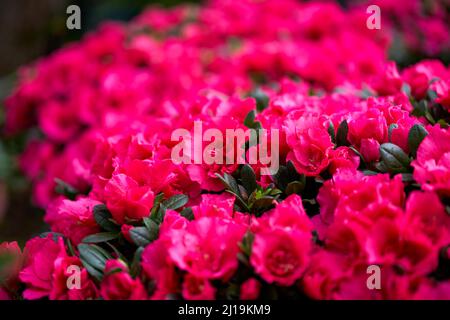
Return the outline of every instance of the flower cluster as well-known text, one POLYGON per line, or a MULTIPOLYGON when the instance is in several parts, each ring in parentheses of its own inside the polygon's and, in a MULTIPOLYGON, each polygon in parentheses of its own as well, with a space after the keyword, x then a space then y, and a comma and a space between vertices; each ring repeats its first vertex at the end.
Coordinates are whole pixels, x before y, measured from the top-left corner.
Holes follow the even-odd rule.
MULTIPOLYGON (((7 130, 10 135, 36 126, 41 132, 31 138, 19 162, 33 185, 34 201, 46 210, 45 219, 52 231, 29 240, 22 252, 15 242, 0 244, 0 298, 53 299, 246 299, 269 298, 359 299, 450 299, 450 69, 439 60, 424 60, 402 69, 385 57, 392 38, 391 29, 367 30, 365 12, 357 7, 346 11, 333 2, 319 3, 267 0, 263 1, 211 1, 203 7, 182 6, 169 10, 151 8, 126 25, 109 23, 77 43, 68 46, 21 72, 21 82, 7 101, 7 130), (279 141, 279 171, 271 176, 261 174, 267 163, 174 163, 170 152, 177 143, 170 134, 179 127, 192 133, 196 121, 219 131, 252 128, 279 129, 279 141), (380 287, 375 289, 367 285, 368 267, 377 266, 381 271, 380 287)), ((425 34, 432 33, 436 38, 427 37, 425 52, 437 52, 450 35, 440 31, 441 7, 436 4, 436 30, 421 29, 425 34)), ((265 136, 248 137, 243 146, 244 152, 273 137, 264 132, 265 136)), ((387 0, 386 8, 401 16, 400 25, 416 16, 417 11, 403 13, 387 0)))

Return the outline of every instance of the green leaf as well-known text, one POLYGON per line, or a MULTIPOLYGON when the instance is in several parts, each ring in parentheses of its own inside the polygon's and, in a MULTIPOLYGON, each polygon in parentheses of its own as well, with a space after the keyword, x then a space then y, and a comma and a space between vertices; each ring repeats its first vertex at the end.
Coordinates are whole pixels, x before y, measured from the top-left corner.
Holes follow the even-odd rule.
POLYGON ((430 99, 432 101, 436 100, 438 96, 437 95, 436 91, 434 90, 429 89, 427 92, 427 96, 429 100, 430 99))
POLYGON ((99 205, 96 205, 93 210, 94 218, 98 225, 103 229, 107 231, 113 232, 117 232, 121 229, 118 225, 113 222, 111 214, 104 203, 99 205))
POLYGON ((175 210, 180 208, 184 206, 189 200, 189 199, 186 195, 180 194, 176 194, 178 195, 175 195, 170 198, 162 203, 167 209, 175 210))
POLYGON ((269 101, 269 97, 265 94, 264 90, 263 92, 260 88, 255 89, 250 95, 252 97, 256 100, 256 104, 257 108, 258 111, 262 111, 266 108, 268 107, 269 101))
POLYGON ((80 255, 80 259, 83 265, 91 276, 95 278, 100 281, 103 277, 104 268, 107 260, 112 259, 111 255, 99 246, 82 243, 78 245, 78 250, 80 255))
POLYGON ((75 200, 76 197, 79 192, 78 190, 69 184, 62 180, 58 178, 55 178, 54 180, 56 184, 55 188, 55 192, 64 196, 68 198, 68 199, 75 200))
POLYGON ((97 243, 106 242, 111 240, 116 239, 119 237, 119 234, 115 232, 104 232, 95 234, 85 237, 82 241, 84 243, 97 243))
POLYGON ((135 227, 130 230, 130 236, 134 243, 138 246, 142 246, 144 247, 153 241, 157 239, 158 235, 159 227, 157 226, 156 230, 154 229, 153 228, 151 232, 147 227, 135 227))
POLYGON ((363 174, 367 176, 376 175, 378 174, 378 172, 370 170, 363 170, 363 172, 362 170, 363 174))
POLYGON ((333 143, 335 144, 336 142, 335 128, 333 122, 331 121, 329 121, 328 132, 330 136, 333 143))
POLYGON ((262 127, 260 122, 259 121, 255 121, 256 115, 256 114, 255 110, 251 110, 247 115, 244 121, 244 125, 249 128, 252 129, 261 129, 262 127))
POLYGON ((336 142, 337 146, 349 146, 350 144, 347 139, 348 131, 348 124, 346 120, 344 120, 339 125, 336 137, 336 142))
POLYGON ((143 247, 139 247, 136 251, 133 257, 133 258, 130 269, 130 273, 132 277, 135 277, 139 275, 140 274, 141 264, 141 259, 144 249, 143 247))
POLYGON ((194 216, 192 208, 188 207, 190 208, 184 208, 180 213, 180 215, 184 217, 190 221, 191 221, 195 219, 195 216, 194 216))
POLYGON ((244 120, 244 125, 248 127, 249 128, 253 128, 253 125, 255 120, 256 114, 254 110, 251 110, 247 115, 245 119, 244 120))
POLYGON ((150 234, 151 235, 156 235, 155 240, 158 234, 159 227, 157 223, 151 219, 147 218, 144 218, 143 221, 146 227, 150 234))
POLYGON ((412 115, 419 117, 425 116, 427 109, 428 106, 426 100, 421 100, 421 101, 413 103, 413 108, 412 115))
POLYGON ((257 188, 256 176, 251 166, 247 164, 246 164, 242 166, 240 174, 241 174, 241 178, 243 185, 249 195, 250 194, 257 188))
POLYGON ((220 176, 220 174, 216 173, 216 175, 222 182, 226 188, 227 188, 235 194, 240 196, 239 189, 238 185, 235 179, 230 175, 226 173, 224 173, 224 177, 220 176))
POLYGON ((403 91, 408 97, 411 96, 411 86, 410 88, 409 84, 405 83, 402 86, 401 91, 402 89, 402 93, 403 91))
POLYGON ((262 197, 257 199, 252 203, 252 207, 251 207, 253 212, 257 213, 268 210, 274 206, 273 201, 274 203, 274 198, 269 196, 264 196, 262 197))
POLYGON ((159 193, 155 198, 153 202, 153 205, 150 216, 152 216, 151 217, 156 215, 157 211, 159 208, 159 206, 164 197, 164 193, 159 193))
POLYGON ((76 256, 76 254, 71 241, 69 240, 71 239, 65 239, 65 242, 67 246, 69 255, 72 256, 76 256))
POLYGON ((305 184, 299 181, 293 181, 288 184, 285 191, 287 195, 296 194, 300 194, 304 189, 305 188, 305 184))
POLYGON ((254 236, 249 230, 244 236, 240 244, 239 243, 240 248, 245 255, 249 256, 251 255, 252 247, 254 239, 254 236))
POLYGON ((288 169, 286 166, 280 166, 278 171, 273 177, 273 179, 277 187, 282 190, 285 190, 287 186, 290 181, 290 177, 288 169))
POLYGON ((402 149, 396 145, 391 143, 385 143, 380 146, 380 154, 381 158, 389 172, 395 173, 406 172, 408 167, 410 163, 410 159, 402 149))
POLYGON ((158 224, 160 224, 163 222, 164 218, 167 208, 162 204, 160 204, 158 209, 156 213, 152 216, 151 217, 152 220, 158 224))
POLYGON ((404 173, 400 174, 402 175, 402 182, 405 182, 410 183, 415 182, 414 178, 412 173, 404 173))
POLYGON ((220 176, 221 175, 217 173, 214 175, 219 178, 226 188, 225 192, 232 194, 236 197, 236 200, 239 205, 243 210, 248 211, 249 211, 249 209, 246 203, 243 199, 241 194, 240 193, 239 187, 235 179, 230 175, 226 173, 224 173, 224 177, 220 176))
POLYGON ((417 124, 415 124, 410 130, 408 136, 408 146, 412 155, 415 157, 417 151, 420 144, 423 140, 428 134, 427 130, 421 125, 417 124))

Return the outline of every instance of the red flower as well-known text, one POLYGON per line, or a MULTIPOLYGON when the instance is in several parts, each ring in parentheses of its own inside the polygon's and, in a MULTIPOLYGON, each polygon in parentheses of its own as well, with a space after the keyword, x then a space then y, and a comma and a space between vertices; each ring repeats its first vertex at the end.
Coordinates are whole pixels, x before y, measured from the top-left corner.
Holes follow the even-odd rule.
POLYGON ((102 281, 100 290, 101 292, 101 296, 106 300, 143 300, 147 299, 147 294, 145 288, 139 279, 133 279, 128 272, 128 269, 124 263, 118 260, 107 260, 105 268, 105 275, 102 281))
POLYGON ((291 232, 287 232, 282 230, 275 230, 265 232, 257 233, 252 246, 251 263, 255 270, 263 279, 269 283, 274 283, 284 286, 290 286, 300 279, 309 263, 309 252, 311 245, 311 237, 309 234, 295 231, 291 232))

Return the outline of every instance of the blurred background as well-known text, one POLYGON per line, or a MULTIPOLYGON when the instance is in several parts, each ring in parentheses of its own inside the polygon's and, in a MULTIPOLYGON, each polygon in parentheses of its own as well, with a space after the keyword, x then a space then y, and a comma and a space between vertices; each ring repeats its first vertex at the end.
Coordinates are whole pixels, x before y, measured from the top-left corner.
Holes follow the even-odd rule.
MULTIPOLYGON (((145 6, 154 5, 165 7, 169 7, 184 3, 200 3, 201 0, 40 0, 1 0, 0 20, 2 24, 0 32, 0 131, 4 118, 1 102, 10 94, 15 82, 15 75, 18 68, 52 52, 69 42, 78 40, 87 32, 94 29, 102 22, 106 20, 122 20, 127 21, 141 12, 145 6), (81 18, 82 26, 81 30, 70 30, 66 29, 67 7, 73 4, 78 5, 81 9, 81 18)), ((1 137, 0 142, 0 242, 18 240, 21 245, 32 235, 48 230, 43 221, 44 213, 39 209, 31 207, 29 185, 19 172, 14 157, 23 149, 22 145, 25 137, 10 139, 1 137)), ((412 53, 406 51, 401 38, 394 33, 394 41, 389 53, 391 58, 402 66, 408 65, 420 59, 431 57, 421 52, 412 53)), ((393 0, 385 0, 392 9, 406 9, 404 4, 406 0, 397 1, 393 0)), ((344 7, 357 3, 373 3, 368 0, 336 0, 344 7)), ((421 0, 424 12, 430 11, 435 0, 421 0)), ((421 28, 413 21, 409 21, 402 28, 416 30, 421 28)), ((447 64, 450 60, 450 52, 445 52, 437 57, 447 64)), ((439 0, 445 3, 446 12, 450 15, 450 0, 439 0)), ((392 21, 396 21, 395 15, 390 17, 392 21)))
MULTIPOLYGON (((0 101, 4 100, 14 86, 15 73, 18 68, 50 53, 68 42, 77 40, 104 20, 129 20, 149 5, 168 7, 182 3, 201 1, 159 0, 25 0, 2 0, 0 14, 2 25, 0 29, 0 101), (81 30, 70 30, 66 29, 67 7, 73 4, 79 5, 81 12, 81 18, 82 26, 81 30)), ((29 186, 16 167, 13 157, 22 148, 20 139, 9 140, 4 138, 0 142, 0 242, 18 240, 21 245, 33 234, 48 230, 43 221, 43 212, 39 209, 31 207, 29 186)), ((0 128, 3 121, 2 106, 0 106, 0 128)))

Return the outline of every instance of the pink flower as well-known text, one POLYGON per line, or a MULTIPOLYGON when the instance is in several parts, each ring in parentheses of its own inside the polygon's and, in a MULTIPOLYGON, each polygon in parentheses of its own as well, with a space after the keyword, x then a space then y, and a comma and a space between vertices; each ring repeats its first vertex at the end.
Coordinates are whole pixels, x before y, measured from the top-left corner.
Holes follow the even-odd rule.
POLYGON ((132 178, 124 174, 118 174, 113 176, 105 187, 105 192, 109 195, 106 199, 106 204, 113 217, 118 223, 122 224, 126 222, 126 219, 133 220, 138 220, 148 216, 153 205, 154 197, 154 192, 147 186, 141 186, 132 178))
POLYGON ((406 68, 403 72, 403 79, 409 84, 411 88, 411 92, 412 96, 419 100, 425 98, 431 82, 434 78, 445 78, 448 72, 442 62, 438 60, 424 60, 410 67, 406 68))
POLYGON ((215 294, 216 290, 207 279, 200 278, 190 275, 192 274, 187 274, 184 278, 182 289, 182 295, 184 299, 189 300, 212 300, 215 298, 215 294))
POLYGON ((423 190, 430 191, 435 191, 444 196, 450 196, 450 133, 447 129, 443 129, 438 126, 434 126, 429 131, 429 135, 423 140, 418 149, 417 154, 417 158, 412 163, 414 170, 413 174, 416 181, 420 183, 423 190))
POLYGON ((431 192, 422 192, 416 191, 411 193, 406 204, 406 209, 404 225, 404 232, 410 234, 411 238, 416 238, 420 236, 425 236, 437 247, 447 245, 448 239, 450 239, 450 216, 446 213, 443 205, 436 194, 431 192))
POLYGON ((386 120, 380 110, 375 108, 372 108, 364 112, 359 112, 353 114, 348 122, 348 138, 349 142, 356 146, 357 148, 361 148, 361 144, 364 139, 373 139, 380 143, 387 142, 387 125, 386 120))
POLYGON ((388 62, 385 67, 384 73, 374 79, 372 83, 372 87, 381 95, 392 95, 400 91, 402 87, 403 82, 398 72, 395 62, 388 62))
POLYGON ((307 267, 309 262, 309 251, 311 247, 311 236, 306 233, 294 231, 290 232, 275 229, 275 230, 255 234, 250 261, 256 273, 269 283, 275 283, 282 286, 290 286, 300 279, 307 267))
POLYGON ((168 249, 170 244, 167 238, 160 238, 147 246, 142 254, 142 260, 141 265, 145 276, 155 281, 156 285, 155 293, 153 294, 152 299, 166 299, 169 294, 176 293, 179 289, 179 277, 175 271, 175 265, 168 253, 168 249))
POLYGON ((147 300, 147 294, 143 285, 139 279, 133 279, 128 272, 128 269, 124 263, 119 260, 107 260, 105 268, 105 275, 102 281, 100 290, 101 292, 101 296, 106 300, 147 300))
POLYGON ((89 277, 87 270, 83 268, 81 261, 76 257, 67 257, 63 258, 57 258, 54 263, 55 269, 53 276, 53 288, 49 299, 56 300, 79 300, 94 299, 99 296, 99 292, 95 284, 89 277), (79 276, 79 288, 76 287, 76 281, 68 281, 75 276, 79 276), (70 282, 71 287, 67 287, 70 282), (78 271, 81 271, 78 275, 78 271))
POLYGON ((56 242, 51 233, 45 238, 36 237, 27 242, 24 251, 27 256, 25 264, 23 269, 20 273, 20 280, 25 283, 26 288, 23 294, 26 299, 39 299, 50 295, 53 287, 53 275, 55 267, 55 260, 59 258, 65 258, 67 255, 64 246, 62 238, 58 238, 56 242))
POLYGON ((243 300, 256 300, 259 296, 261 288, 261 283, 257 280, 254 278, 249 278, 243 283, 242 284, 240 290, 240 299, 243 300))
POLYGON ((233 209, 235 198, 234 196, 227 193, 218 195, 210 194, 206 194, 202 195, 200 204, 194 207, 193 211, 195 218, 208 217, 218 217, 224 219, 231 219, 233 215, 233 209))
POLYGON ((183 230, 173 230, 170 235, 171 239, 171 245, 169 248, 169 255, 178 267, 189 272, 195 276, 208 279, 227 279, 231 276, 238 266, 237 255, 239 251, 238 243, 242 238, 245 232, 245 227, 234 222, 217 218, 204 217, 193 221, 183 230))
POLYGON ((89 278, 86 270, 82 269, 80 260, 75 257, 71 257, 67 255, 62 238, 54 239, 51 233, 45 238, 41 238, 37 237, 27 242, 24 251, 26 255, 26 259, 24 267, 20 273, 19 278, 25 284, 26 288, 23 294, 25 299, 38 299, 48 297, 53 300, 62 299, 82 299, 95 298, 97 295, 97 290, 89 278), (81 288, 68 288, 67 283, 68 278, 71 274, 68 267, 73 265, 79 267, 81 272, 80 277, 81 288))
POLYGON ((52 140, 59 142, 69 141, 77 132, 79 129, 79 125, 75 119, 76 115, 76 110, 69 108, 68 109, 66 105, 62 105, 54 102, 51 102, 41 107, 39 114, 39 118, 40 126, 45 134, 52 140))
POLYGON ((362 139, 360 143, 360 148, 359 150, 362 156, 367 163, 374 162, 378 161, 380 157, 380 143, 376 140, 371 138, 369 139, 362 139))
POLYGON ((255 220, 252 226, 252 231, 257 233, 262 232, 269 232, 273 230, 280 229, 288 232, 295 231, 308 233, 312 232, 313 226, 303 207, 301 196, 295 195, 291 195, 282 202, 277 204, 276 208, 271 211, 266 213, 261 217, 255 220))
POLYGON ((93 215, 93 206, 100 204, 100 202, 87 198, 80 198, 75 201, 67 200, 69 199, 59 198, 52 203, 48 208, 46 213, 45 220, 51 227, 54 232, 57 232, 62 234, 70 239, 74 245, 80 243, 83 238, 89 235, 100 231, 93 215))
POLYGON ((300 174, 304 174, 308 176, 315 176, 320 174, 329 164, 329 159, 333 146, 328 132, 318 117, 312 116, 303 116, 295 120, 289 118, 285 123, 285 127, 288 145, 291 147, 292 151, 288 153, 287 158, 288 161, 292 161, 296 169, 300 174))
POLYGON ((360 159, 358 155, 354 151, 347 147, 342 146, 332 150, 330 158, 330 163, 329 170, 332 175, 339 169, 347 168, 348 169, 357 169, 360 163, 360 159))
POLYGON ((440 104, 449 111, 450 111, 450 78, 445 79, 447 80, 441 80, 434 83, 431 87, 436 91, 437 97, 436 102, 440 104))

